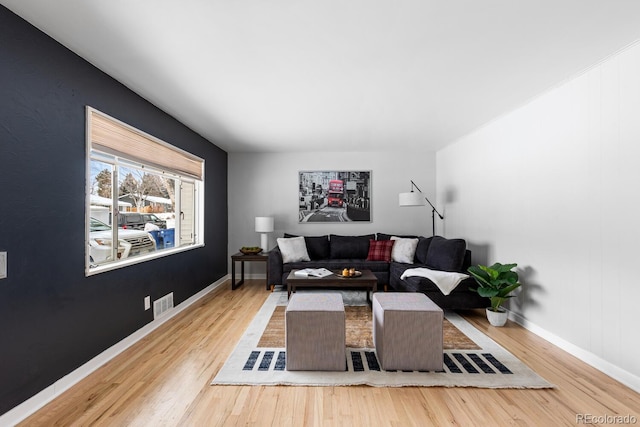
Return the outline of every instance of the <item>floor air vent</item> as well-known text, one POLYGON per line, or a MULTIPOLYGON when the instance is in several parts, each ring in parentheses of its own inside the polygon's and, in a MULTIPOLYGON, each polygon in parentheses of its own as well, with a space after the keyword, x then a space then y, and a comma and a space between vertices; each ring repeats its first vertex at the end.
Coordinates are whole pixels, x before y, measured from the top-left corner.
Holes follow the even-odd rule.
POLYGON ((163 316, 170 309, 174 307, 173 298, 173 293, 170 293, 154 301, 154 319, 163 316))

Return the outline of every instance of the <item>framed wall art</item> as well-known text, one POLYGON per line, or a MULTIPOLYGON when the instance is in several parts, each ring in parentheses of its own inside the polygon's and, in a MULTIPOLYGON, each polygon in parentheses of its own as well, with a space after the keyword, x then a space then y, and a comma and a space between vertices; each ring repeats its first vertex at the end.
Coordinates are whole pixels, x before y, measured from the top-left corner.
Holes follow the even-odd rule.
POLYGON ((298 190, 299 210, 299 223, 336 222, 371 222, 371 171, 350 171, 299 171, 299 186, 298 190))

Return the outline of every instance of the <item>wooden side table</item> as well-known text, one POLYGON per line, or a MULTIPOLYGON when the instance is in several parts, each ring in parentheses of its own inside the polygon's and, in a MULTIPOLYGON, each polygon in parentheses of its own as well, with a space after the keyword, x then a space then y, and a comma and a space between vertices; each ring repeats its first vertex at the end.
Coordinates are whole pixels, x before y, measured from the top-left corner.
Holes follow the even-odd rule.
POLYGON ((263 262, 266 267, 266 273, 267 277, 266 282, 266 289, 270 291, 270 287, 268 281, 268 252, 264 252, 259 254, 253 255, 246 255, 240 252, 239 252, 231 256, 232 262, 232 274, 231 280, 232 290, 234 290, 240 286, 244 283, 244 274, 245 268, 244 263, 253 261, 258 262, 263 262), (241 276, 240 281, 236 282, 236 262, 240 262, 241 266, 241 276))

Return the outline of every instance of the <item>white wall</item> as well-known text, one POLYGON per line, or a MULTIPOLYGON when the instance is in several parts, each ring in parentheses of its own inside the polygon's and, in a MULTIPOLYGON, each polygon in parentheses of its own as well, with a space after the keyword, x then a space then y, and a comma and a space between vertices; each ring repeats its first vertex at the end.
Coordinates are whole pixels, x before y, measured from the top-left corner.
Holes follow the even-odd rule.
POLYGON ((520 296, 512 301, 511 308, 523 323, 638 390, 640 386, 640 341, 638 337, 640 293, 639 277, 636 266, 640 233, 638 214, 640 208, 640 45, 635 45, 517 110, 438 152, 436 156, 438 200, 445 204, 445 233, 463 236, 483 259, 474 262, 518 262, 524 284, 520 296))
MULTIPOLYGON (((254 231, 254 217, 259 216, 275 216, 275 232, 269 235, 270 248, 276 245, 276 237, 282 237, 284 232, 303 235, 323 235, 327 234, 358 235, 380 232, 387 233, 431 235, 431 212, 425 207, 398 207, 398 193, 411 190, 410 179, 415 182, 431 201, 435 201, 435 152, 411 153, 395 152, 361 153, 325 152, 321 153, 230 153, 228 158, 229 168, 229 254, 236 253, 241 246, 260 246, 260 235, 254 231), (371 171, 372 200, 372 222, 330 223, 298 223, 298 172, 310 170, 356 170, 371 171)), ((249 274, 265 272, 262 265, 247 263, 249 274)))

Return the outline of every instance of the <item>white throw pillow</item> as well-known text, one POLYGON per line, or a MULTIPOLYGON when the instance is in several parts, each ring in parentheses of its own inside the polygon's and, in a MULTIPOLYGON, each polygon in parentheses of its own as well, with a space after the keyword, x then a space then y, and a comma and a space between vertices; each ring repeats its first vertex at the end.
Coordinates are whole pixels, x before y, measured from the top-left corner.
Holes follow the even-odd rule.
POLYGON ((419 239, 415 238, 401 238, 393 235, 390 239, 395 241, 392 250, 391 256, 393 261, 403 263, 412 264, 414 261, 415 252, 418 244, 419 239))
POLYGON ((297 262, 302 261, 310 261, 306 246, 304 237, 296 237, 292 238, 277 238, 277 243, 282 255, 283 263, 297 262))

